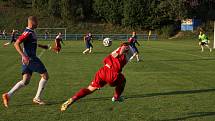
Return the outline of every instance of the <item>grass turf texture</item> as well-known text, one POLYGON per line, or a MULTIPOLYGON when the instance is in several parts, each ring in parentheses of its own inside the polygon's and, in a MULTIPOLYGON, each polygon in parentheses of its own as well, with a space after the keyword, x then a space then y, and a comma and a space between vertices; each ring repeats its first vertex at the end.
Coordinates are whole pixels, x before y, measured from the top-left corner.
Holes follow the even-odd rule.
MULTIPOLYGON (((61 53, 58 55, 49 51, 45 51, 41 59, 46 66, 50 75, 50 79, 44 93, 43 97, 49 104, 44 106, 33 105, 32 101, 37 89, 39 77, 35 72, 29 85, 18 92, 13 96, 8 109, 5 109, 2 104, 0 107, 0 121, 10 121, 14 120, 19 121, 55 121, 59 120, 66 121, 70 120, 87 121, 105 121, 109 120, 122 121, 128 120, 137 121, 173 121, 177 120, 200 121, 215 121, 215 62, 215 52, 209 53, 208 49, 203 53, 200 52, 197 41, 191 40, 162 40, 158 41, 144 41, 140 43, 144 46, 139 47, 140 55, 144 55, 144 62, 137 63, 134 61, 125 66, 124 73, 127 79, 126 87, 123 94, 127 99, 121 103, 114 103, 110 101, 113 94, 114 88, 107 86, 96 92, 82 99, 76 103, 64 113, 59 112, 60 105, 82 87, 88 86, 95 73, 102 65, 103 58, 115 49, 118 45, 120 41, 115 41, 111 47, 107 48, 103 47, 100 41, 94 41, 94 53, 90 55, 83 55, 82 53, 84 46, 82 41, 66 41, 61 53)), ((21 79, 20 70, 20 58, 12 46, 6 47, 0 46, 0 58, 1 62, 0 67, 0 92, 1 94, 10 89, 17 81, 21 79)), ((43 51, 38 48, 38 55, 43 51)), ((40 41, 40 43, 51 43, 46 41, 40 41)), ((0 41, 1 46, 4 41, 0 41)))

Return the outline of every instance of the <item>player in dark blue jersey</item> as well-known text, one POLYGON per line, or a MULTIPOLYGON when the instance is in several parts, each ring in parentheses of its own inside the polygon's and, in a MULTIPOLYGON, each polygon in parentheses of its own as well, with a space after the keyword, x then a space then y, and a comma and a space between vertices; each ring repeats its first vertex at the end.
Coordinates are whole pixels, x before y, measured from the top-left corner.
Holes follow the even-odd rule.
POLYGON ((132 35, 133 36, 129 38, 128 41, 130 44, 130 45, 132 48, 134 52, 133 56, 129 59, 132 60, 136 55, 137 62, 139 62, 140 61, 139 56, 139 52, 136 46, 136 43, 139 47, 140 45, 137 40, 136 32, 133 32, 132 35))
POLYGON ((14 42, 16 42, 16 37, 17 31, 13 29, 11 34, 11 38, 10 42, 5 43, 4 46, 6 46, 13 43, 14 42))
POLYGON ((48 47, 47 45, 43 45, 37 44, 37 39, 34 29, 37 28, 38 22, 36 17, 32 16, 31 15, 28 19, 28 26, 17 40, 14 45, 18 53, 21 55, 22 59, 22 73, 23 77, 22 80, 17 83, 9 92, 5 93, 2 95, 4 107, 8 107, 8 104, 9 100, 13 94, 21 88, 25 86, 29 83, 33 72, 37 72, 39 73, 41 77, 36 95, 33 99, 33 103, 38 104, 45 104, 41 99, 41 95, 44 89, 48 79, 49 78, 48 75, 47 71, 44 65, 36 55, 37 46, 38 47, 42 47, 40 48, 48 49, 48 47), (21 44, 22 42, 23 44, 23 49, 22 51, 21 44))
POLYGON ((84 41, 86 45, 86 50, 83 51, 83 54, 86 54, 88 52, 89 53, 93 52, 92 51, 93 46, 91 42, 92 41, 92 37, 91 33, 89 33, 84 37, 84 41))

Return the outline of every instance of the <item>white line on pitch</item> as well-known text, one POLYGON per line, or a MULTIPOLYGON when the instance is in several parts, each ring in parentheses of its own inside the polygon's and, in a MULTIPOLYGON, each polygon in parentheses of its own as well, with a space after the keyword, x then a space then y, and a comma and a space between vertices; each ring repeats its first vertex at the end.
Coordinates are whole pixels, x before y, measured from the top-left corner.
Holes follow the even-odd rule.
POLYGON ((152 49, 156 49, 164 51, 171 53, 175 53, 187 55, 195 57, 198 57, 204 59, 208 57, 204 57, 192 54, 188 53, 181 52, 177 52, 164 49, 151 47, 152 49))
MULTIPOLYGON (((47 50, 43 49, 38 56, 40 59, 44 53, 44 52, 47 50)), ((47 45, 50 46, 50 44, 47 45)))

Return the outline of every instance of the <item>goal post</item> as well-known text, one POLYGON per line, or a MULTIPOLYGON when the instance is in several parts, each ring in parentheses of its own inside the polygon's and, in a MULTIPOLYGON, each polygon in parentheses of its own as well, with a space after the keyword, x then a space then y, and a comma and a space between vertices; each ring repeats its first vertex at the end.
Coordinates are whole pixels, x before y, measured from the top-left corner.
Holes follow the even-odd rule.
POLYGON ((215 19, 214 22, 214 43, 213 48, 215 48, 215 19))
POLYGON ((50 33, 50 37, 52 35, 57 35, 58 32, 62 32, 63 35, 65 40, 67 39, 67 29, 65 28, 38 28, 37 27, 36 32, 39 32, 38 35, 44 35, 45 38, 45 35, 46 37, 45 32, 50 33))

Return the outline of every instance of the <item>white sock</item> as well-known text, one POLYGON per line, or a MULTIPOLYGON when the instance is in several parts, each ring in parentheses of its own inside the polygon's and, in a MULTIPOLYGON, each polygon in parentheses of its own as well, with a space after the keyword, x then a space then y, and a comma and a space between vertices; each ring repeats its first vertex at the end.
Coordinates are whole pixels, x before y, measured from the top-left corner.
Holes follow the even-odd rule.
POLYGON ((41 79, 39 83, 38 89, 35 97, 36 99, 40 99, 40 97, 42 93, 47 82, 48 81, 42 78, 41 79))
POLYGON ((84 54, 89 51, 89 49, 85 49, 87 50, 83 51, 84 54))
POLYGON ((139 56, 140 55, 136 55, 137 62, 138 61, 140 61, 139 56))
POLYGON ((91 47, 89 50, 89 53, 93 52, 92 51, 91 47))
POLYGON ((21 88, 25 86, 25 85, 23 81, 19 81, 11 90, 7 93, 10 98, 16 91, 17 91, 21 88))

